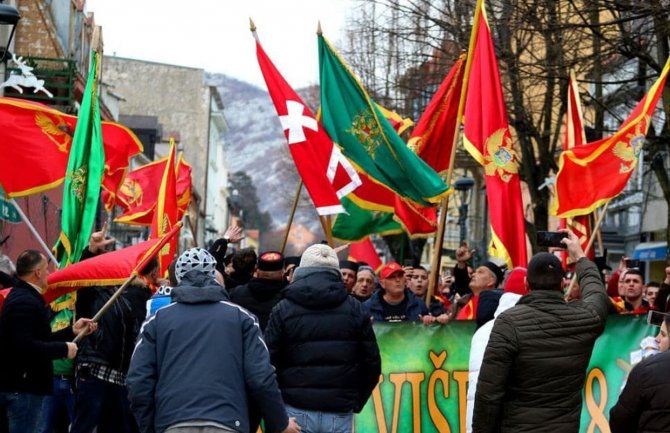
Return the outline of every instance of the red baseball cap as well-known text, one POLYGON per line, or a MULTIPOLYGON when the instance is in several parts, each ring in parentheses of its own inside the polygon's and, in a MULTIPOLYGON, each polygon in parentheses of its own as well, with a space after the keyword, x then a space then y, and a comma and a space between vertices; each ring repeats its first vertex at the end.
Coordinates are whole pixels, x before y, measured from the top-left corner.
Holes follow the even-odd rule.
POLYGON ((380 274, 380 278, 382 279, 386 279, 390 277, 392 275, 398 272, 402 273, 404 276, 404 272, 403 268, 397 263, 395 262, 392 262, 388 263, 381 269, 380 274))

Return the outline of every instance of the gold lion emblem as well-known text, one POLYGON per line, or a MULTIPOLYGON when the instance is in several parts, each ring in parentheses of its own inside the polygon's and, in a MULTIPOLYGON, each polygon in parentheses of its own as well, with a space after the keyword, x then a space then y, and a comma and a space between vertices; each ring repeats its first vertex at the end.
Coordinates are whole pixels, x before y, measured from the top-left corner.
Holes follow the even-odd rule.
POLYGON ((504 182, 508 182, 514 174, 518 174, 518 166, 515 155, 512 149, 512 142, 507 132, 507 128, 502 128, 493 133, 485 142, 486 153, 484 156, 484 166, 486 175, 491 176, 498 175, 504 182))
POLYGON ((647 124, 648 116, 645 116, 645 119, 637 124, 633 132, 626 135, 625 139, 616 143, 612 150, 615 156, 616 156, 622 160, 619 171, 621 174, 629 172, 633 170, 637 164, 638 158, 645 141, 645 137, 644 132, 647 124))
POLYGON ((71 189, 72 193, 79 202, 83 203, 86 190, 87 171, 87 166, 82 166, 70 174, 71 184, 71 189))
POLYGON ((35 123, 50 140, 55 143, 59 151, 67 154, 72 142, 72 136, 69 125, 59 116, 55 116, 55 122, 48 114, 41 112, 37 112, 35 118, 35 123))
POLYGON ((379 137, 381 134, 381 129, 375 118, 369 110, 365 110, 365 111, 356 115, 353 120, 351 128, 346 131, 355 136, 356 138, 366 150, 369 155, 374 159, 376 150, 379 145, 379 137))

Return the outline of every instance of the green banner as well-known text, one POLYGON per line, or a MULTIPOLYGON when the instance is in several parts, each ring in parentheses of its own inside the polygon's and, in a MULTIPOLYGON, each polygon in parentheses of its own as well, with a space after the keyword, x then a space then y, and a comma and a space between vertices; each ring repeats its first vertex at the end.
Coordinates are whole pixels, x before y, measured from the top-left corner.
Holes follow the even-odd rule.
MULTIPOLYGON (((382 379, 362 412, 355 417, 355 431, 367 433, 438 432, 465 432, 466 399, 468 378, 468 362, 471 339, 475 329, 474 322, 454 322, 445 326, 427 326, 417 323, 390 324, 380 323, 374 325, 382 359, 382 379)), ((608 420, 609 409, 615 404, 630 367, 631 353, 639 350, 641 338, 657 333, 658 328, 647 325, 645 316, 610 316, 605 331, 596 343, 586 377, 580 432, 609 433, 608 420)))

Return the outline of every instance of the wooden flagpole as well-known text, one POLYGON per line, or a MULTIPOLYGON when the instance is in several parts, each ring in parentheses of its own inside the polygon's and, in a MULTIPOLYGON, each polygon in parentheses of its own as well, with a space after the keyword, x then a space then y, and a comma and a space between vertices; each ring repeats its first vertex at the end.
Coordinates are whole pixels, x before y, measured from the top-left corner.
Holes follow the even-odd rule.
POLYGON ((303 185, 302 178, 299 182, 296 192, 292 207, 288 221, 287 227, 285 232, 281 246, 280 253, 284 254, 285 249, 288 239, 294 217, 296 210, 300 197, 303 185))

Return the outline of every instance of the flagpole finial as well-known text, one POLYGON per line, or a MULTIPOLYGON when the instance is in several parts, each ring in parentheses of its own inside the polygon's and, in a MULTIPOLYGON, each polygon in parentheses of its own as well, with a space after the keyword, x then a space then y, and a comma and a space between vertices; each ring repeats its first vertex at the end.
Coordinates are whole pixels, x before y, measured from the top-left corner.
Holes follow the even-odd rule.
POLYGON ((317 34, 318 36, 322 36, 322 33, 323 35, 321 24, 319 19, 317 29, 317 34))
POLYGON ((250 30, 251 32, 255 32, 257 29, 254 22, 253 21, 251 17, 249 19, 250 26, 250 30))

